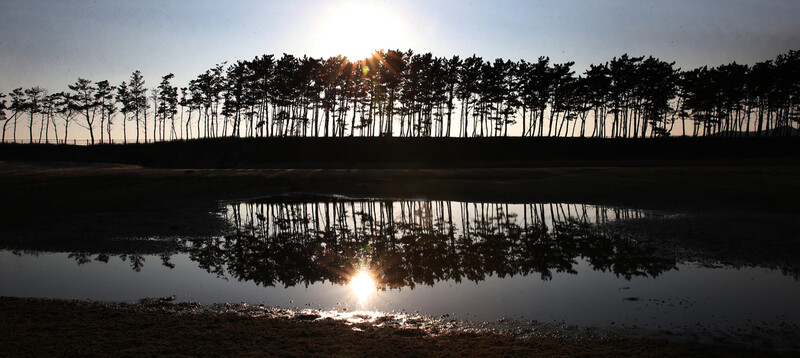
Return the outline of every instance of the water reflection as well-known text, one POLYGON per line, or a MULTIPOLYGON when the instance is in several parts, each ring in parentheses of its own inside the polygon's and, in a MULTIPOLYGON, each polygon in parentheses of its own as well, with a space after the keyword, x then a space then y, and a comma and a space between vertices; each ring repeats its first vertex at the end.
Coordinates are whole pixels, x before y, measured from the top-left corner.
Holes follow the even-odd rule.
MULTIPOLYGON (((504 277, 538 274, 542 280, 549 280, 558 272, 576 274, 575 266, 580 258, 589 263, 594 270, 609 272, 629 280, 633 277, 655 277, 675 267, 677 259, 660 254, 647 243, 598 229, 598 225, 614 220, 643 217, 650 214, 637 210, 575 204, 511 204, 408 200, 394 201, 364 200, 338 200, 307 202, 296 200, 292 202, 253 202, 229 204, 224 214, 231 227, 227 234, 212 238, 182 238, 179 245, 201 268, 220 277, 249 281, 265 286, 282 285, 286 287, 324 282, 346 285, 366 269, 370 271, 374 286, 380 289, 413 288, 417 285, 431 285, 444 280, 480 282, 491 276, 504 277)), ((140 271, 145 262, 143 254, 122 254, 119 258, 129 262, 134 271, 140 271)), ((92 261, 92 253, 72 253, 71 257, 80 265, 92 261)), ((169 252, 160 256, 162 265, 172 268, 169 252)), ((108 262, 109 254, 94 255, 94 261, 108 262)))
POLYGON ((353 293, 358 300, 360 306, 363 306, 367 304, 371 296, 376 290, 376 286, 372 274, 369 270, 362 268, 351 278, 349 285, 353 293))
POLYGON ((161 255, 137 253, 128 242, 116 253, 84 253, 46 254, 30 251, 0 252, 0 286, 2 295, 77 298, 123 301, 176 295, 178 301, 262 303, 269 306, 299 309, 316 309, 351 314, 353 319, 367 319, 363 311, 410 313, 492 321, 506 317, 606 326, 632 325, 677 331, 712 328, 738 332, 756 322, 767 322, 774 328, 798 321, 796 282, 776 271, 753 268, 687 263, 679 251, 659 241, 621 235, 609 230, 639 223, 652 224, 664 221, 644 211, 577 204, 511 204, 410 200, 336 200, 282 200, 229 204, 221 214, 230 226, 224 234, 213 238, 190 237, 172 240, 161 255), (618 219, 643 219, 608 225, 618 219))
POLYGON ((502 277, 537 274, 544 280, 552 279, 554 272, 575 273, 576 258, 585 258, 595 270, 608 271, 627 279, 636 276, 656 276, 675 267, 675 259, 656 255, 653 249, 632 239, 598 230, 595 224, 617 219, 644 216, 641 211, 572 204, 528 204, 522 205, 433 201, 339 201, 326 202, 264 203, 244 203, 229 205, 226 215, 233 228, 229 235, 211 239, 186 239, 186 245, 193 259, 209 272, 270 286, 278 284, 289 286, 319 282, 346 284, 361 267, 368 267, 374 275, 375 283, 380 289, 430 285, 443 280, 479 282, 490 276, 502 277))
MULTIPOLYGON (((68 257, 75 260, 80 265, 86 264, 92 262, 99 262, 108 263, 111 255, 103 253, 94 255, 86 252, 77 252, 68 254, 68 257)), ((133 271, 140 272, 145 262, 145 256, 141 254, 125 254, 116 255, 123 261, 129 261, 133 271)), ((160 256, 163 265, 170 268, 174 268, 174 264, 170 263, 170 257, 167 253, 160 256)))

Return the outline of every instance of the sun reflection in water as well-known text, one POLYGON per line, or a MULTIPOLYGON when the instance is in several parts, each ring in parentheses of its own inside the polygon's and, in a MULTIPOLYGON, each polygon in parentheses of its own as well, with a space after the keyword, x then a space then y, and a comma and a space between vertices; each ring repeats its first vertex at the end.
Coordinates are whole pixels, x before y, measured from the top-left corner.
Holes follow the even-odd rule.
POLYGON ((369 272, 365 269, 360 269, 352 278, 349 285, 353 293, 357 298, 360 305, 363 306, 367 303, 376 290, 376 286, 374 281, 369 272))

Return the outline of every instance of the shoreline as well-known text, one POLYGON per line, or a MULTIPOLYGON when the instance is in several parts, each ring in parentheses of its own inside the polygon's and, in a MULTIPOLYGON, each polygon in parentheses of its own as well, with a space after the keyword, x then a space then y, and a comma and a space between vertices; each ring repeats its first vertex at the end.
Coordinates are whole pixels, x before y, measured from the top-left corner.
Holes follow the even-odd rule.
POLYGON ((73 300, 0 297, 0 324, 8 334, 1 335, 0 346, 5 354, 17 356, 58 355, 150 355, 179 356, 190 355, 361 356, 389 355, 436 356, 498 356, 511 355, 572 356, 587 355, 603 357, 624 356, 663 357, 667 356, 684 357, 793 356, 797 352, 768 350, 771 347, 747 348, 642 338, 594 337, 587 335, 551 334, 532 332, 526 336, 500 332, 455 331, 444 333, 419 328, 424 325, 415 321, 409 324, 398 325, 367 323, 354 323, 309 315, 264 314, 255 317, 252 312, 269 312, 268 308, 243 309, 234 305, 222 306, 216 310, 196 310, 196 305, 167 303, 152 301, 148 303, 128 304, 73 300))

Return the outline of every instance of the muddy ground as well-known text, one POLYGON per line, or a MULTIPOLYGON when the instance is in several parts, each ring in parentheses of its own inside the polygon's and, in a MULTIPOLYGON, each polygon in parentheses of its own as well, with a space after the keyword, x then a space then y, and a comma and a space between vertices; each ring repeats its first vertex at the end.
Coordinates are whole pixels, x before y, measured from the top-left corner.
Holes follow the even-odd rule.
POLYGON ((121 305, 81 301, 26 299, 1 297, 0 302, 0 356, 123 356, 279 356, 283 357, 302 356, 348 357, 401 356, 415 357, 430 356, 460 357, 465 356, 618 357, 718 357, 793 356, 794 353, 651 340, 584 338, 561 337, 553 335, 519 338, 507 334, 470 332, 435 334, 413 328, 379 327, 369 324, 350 324, 330 319, 311 321, 304 317, 286 318, 254 317, 233 312, 222 313, 209 311, 186 313, 166 305, 121 305))
MULTIPOLYGON (((129 165, 46 162, 0 162, 0 227, 0 248, 56 251, 163 252, 168 242, 107 240, 114 237, 195 236, 216 234, 226 225, 214 214, 222 202, 293 193, 335 194, 361 197, 414 198, 498 202, 560 202, 612 205, 682 214, 653 222, 642 220, 617 225, 610 229, 648 237, 685 256, 750 265, 788 267, 790 274, 799 272, 796 263, 800 248, 800 167, 793 163, 747 161, 740 164, 728 162, 710 163, 674 162, 645 166, 558 167, 515 169, 382 169, 155 169, 129 165)), ((307 322, 285 319, 262 319, 215 313, 188 315, 165 310, 146 310, 75 301, 4 298, 0 300, 0 331, 14 333, 0 335, 0 355, 176 355, 311 355, 372 356, 380 354, 420 356, 432 355, 655 356, 762 356, 765 352, 644 340, 576 340, 552 337, 517 339, 501 335, 451 334, 437 337, 391 328, 369 328, 359 332, 340 322, 307 322)))

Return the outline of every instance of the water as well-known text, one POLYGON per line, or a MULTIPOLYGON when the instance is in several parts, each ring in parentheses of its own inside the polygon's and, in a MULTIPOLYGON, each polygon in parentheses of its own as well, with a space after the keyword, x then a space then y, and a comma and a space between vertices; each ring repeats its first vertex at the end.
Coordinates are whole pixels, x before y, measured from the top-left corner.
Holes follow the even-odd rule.
POLYGON ((605 224, 621 220, 661 219, 666 214, 619 208, 570 204, 510 204, 407 200, 369 200, 301 198, 278 198, 264 201, 228 204, 221 214, 231 225, 227 233, 212 238, 176 238, 180 250, 159 255, 91 253, 64 253, 0 251, 0 296, 71 298, 110 301, 134 301, 146 297, 177 296, 177 300, 207 303, 242 302, 287 308, 331 310, 370 310, 415 313, 477 321, 495 321, 502 318, 606 327, 632 327, 671 332, 693 332, 699 329, 730 332, 776 329, 797 331, 800 320, 800 282, 778 270, 761 267, 738 267, 681 260, 649 241, 604 230, 605 224), (360 271, 368 271, 376 287, 358 293, 348 282, 360 271))

